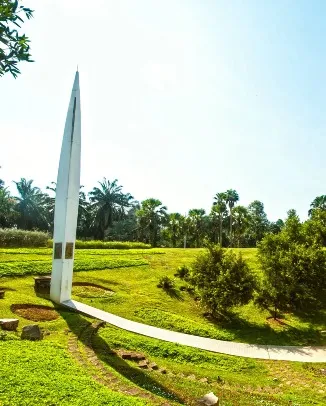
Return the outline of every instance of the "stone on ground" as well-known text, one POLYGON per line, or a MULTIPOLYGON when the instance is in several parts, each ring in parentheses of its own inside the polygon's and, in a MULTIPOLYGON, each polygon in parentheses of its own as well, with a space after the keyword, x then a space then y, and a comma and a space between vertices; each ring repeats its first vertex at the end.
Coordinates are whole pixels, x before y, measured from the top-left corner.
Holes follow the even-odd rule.
POLYGON ((151 369, 154 370, 158 370, 159 369, 158 365, 154 362, 152 362, 147 366, 151 369))
POLYGON ((34 277, 34 291, 37 293, 49 294, 50 293, 51 277, 49 276, 42 276, 38 277, 34 277))
POLYGON ((28 326, 24 326, 22 331, 21 338, 22 339, 32 340, 30 341, 42 340, 43 338, 43 334, 40 329, 38 325, 26 325, 28 326))
POLYGON ((0 325, 3 330, 12 331, 16 331, 18 326, 19 320, 17 319, 0 319, 0 325))
POLYGON ((144 361, 140 361, 138 364, 139 367, 143 369, 148 369, 148 364, 146 360, 142 360, 144 361))
POLYGON ((198 400, 198 405, 203 405, 208 406, 219 405, 219 401, 218 397, 215 396, 213 392, 211 392, 207 394, 203 396, 204 397, 198 400))

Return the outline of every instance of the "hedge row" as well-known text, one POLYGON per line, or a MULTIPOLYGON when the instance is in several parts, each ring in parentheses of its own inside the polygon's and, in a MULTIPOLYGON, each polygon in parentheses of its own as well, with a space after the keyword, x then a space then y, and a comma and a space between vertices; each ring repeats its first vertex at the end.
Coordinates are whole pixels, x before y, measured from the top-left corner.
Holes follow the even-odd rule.
MULTIPOLYGON (((45 261, 7 262, 0 262, 0 277, 14 276, 37 275, 47 274, 51 273, 52 264, 50 260, 45 261)), ((137 259, 120 259, 114 260, 110 259, 104 260, 74 260, 74 272, 82 271, 99 270, 138 266, 147 265, 149 263, 141 258, 137 259)))
MULTIPOLYGON (((140 242, 132 242, 110 241, 102 241, 98 240, 86 241, 76 240, 75 247, 78 249, 147 249, 151 248, 151 245, 140 242)), ((52 248, 53 244, 53 240, 48 240, 48 247, 52 248)))
POLYGON ((0 247, 46 247, 48 242, 49 236, 47 233, 38 231, 30 231, 18 229, 0 229, 0 247))
MULTIPOLYGON (((0 247, 47 247, 52 248, 54 241, 49 239, 49 234, 41 231, 30 231, 18 229, 0 229, 0 247)), ((85 241, 77 240, 75 245, 77 249, 147 249, 151 248, 150 244, 146 244, 141 242, 132 242, 110 241, 85 241)))

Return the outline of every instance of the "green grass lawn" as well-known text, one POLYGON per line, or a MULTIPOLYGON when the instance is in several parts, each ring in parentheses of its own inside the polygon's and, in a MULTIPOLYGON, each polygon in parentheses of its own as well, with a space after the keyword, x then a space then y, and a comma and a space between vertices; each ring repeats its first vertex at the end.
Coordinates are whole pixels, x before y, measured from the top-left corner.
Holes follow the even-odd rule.
MULTIPOLYGON (((88 322, 86 317, 58 308, 59 319, 38 324, 49 333, 41 343, 20 341, 15 333, 0 336, 0 405, 31 405, 37 403, 41 405, 162 404, 167 401, 171 404, 193 404, 195 399, 212 390, 221 397, 221 405, 285 405, 292 401, 291 405, 326 405, 326 376, 320 371, 326 364, 310 364, 255 360, 221 355, 168 343, 136 335, 108 326, 100 330, 94 339, 94 349, 103 366, 123 382, 153 394, 159 401, 149 400, 119 392, 119 385, 111 390, 95 380, 93 369, 78 364, 68 350, 68 336, 74 334, 79 335, 80 352, 87 348, 80 334, 81 328, 88 322), (110 352, 119 348, 139 351, 168 371, 166 375, 153 371, 141 371, 134 363, 123 360, 110 352), (208 378, 209 384, 199 382, 199 378, 208 378), (67 378, 72 379, 70 392, 67 378)), ((173 276, 177 267, 184 264, 190 265, 200 250, 192 249, 160 249, 151 250, 77 250, 74 281, 80 284, 73 287, 74 299, 130 319, 165 328, 208 337, 252 343, 287 345, 326 344, 326 339, 319 332, 325 329, 325 312, 310 316, 285 314, 283 325, 267 322, 268 313, 260 311, 252 304, 235 309, 232 321, 222 323, 207 319, 199 303, 188 292, 178 290, 172 295, 156 287, 159 279, 163 275, 173 276), (84 287, 85 282, 106 287, 107 291, 93 287, 84 287), (109 264, 105 269, 94 269, 94 263, 109 264), (78 262, 84 264, 85 270, 78 269, 78 262)), ((0 317, 18 317, 9 309, 12 304, 38 304, 53 306, 47 299, 35 296, 33 276, 18 276, 20 267, 16 265, 12 276, 0 276, 0 288, 6 288, 5 299, 0 299, 0 317)), ((0 249, 0 271, 10 269, 10 264, 25 264, 31 273, 39 274, 38 262, 46 263, 47 269, 51 270, 51 249, 0 249)), ((243 255, 254 271, 259 272, 255 249, 242 249, 243 255)), ((20 322, 19 329, 32 322, 19 316, 20 322)), ((185 284, 182 280, 176 279, 178 288, 185 284)))

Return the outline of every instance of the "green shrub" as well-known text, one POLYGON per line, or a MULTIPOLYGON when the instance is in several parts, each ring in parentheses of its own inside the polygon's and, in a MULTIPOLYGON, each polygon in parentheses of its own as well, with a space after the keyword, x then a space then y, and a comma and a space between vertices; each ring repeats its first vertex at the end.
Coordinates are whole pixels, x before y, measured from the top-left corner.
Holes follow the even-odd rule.
POLYGON ((30 231, 18 229, 0 229, 0 247, 46 247, 49 236, 47 233, 39 231, 30 231))
POLYGON ((167 289, 165 290, 170 290, 175 288, 175 281, 169 277, 168 276, 164 276, 162 277, 161 277, 157 286, 160 288, 167 289))
POLYGON ((175 276, 179 277, 181 279, 187 279, 190 275, 190 270, 187 266, 183 265, 179 267, 178 266, 175 276))
POLYGON ((262 286, 256 299, 256 303, 263 308, 272 309, 275 318, 279 310, 297 309, 302 310, 318 310, 326 307, 326 254, 322 247, 307 230, 304 224, 301 224, 299 219, 295 212, 291 211, 283 229, 278 235, 266 235, 258 247, 258 254, 263 274, 262 286))
POLYGON ((256 282, 254 276, 240 254, 236 255, 233 251, 209 244, 206 252, 202 253, 197 257, 193 266, 193 273, 191 278, 191 282, 198 292, 203 305, 207 307, 214 315, 221 315, 235 305, 243 305, 248 303, 252 297, 256 282))
MULTIPOLYGON (((139 242, 132 242, 110 241, 104 241, 96 240, 86 241, 76 240, 75 247, 77 249, 150 249, 152 245, 139 242)), ((53 244, 53 240, 48 240, 48 248, 52 248, 53 244)))

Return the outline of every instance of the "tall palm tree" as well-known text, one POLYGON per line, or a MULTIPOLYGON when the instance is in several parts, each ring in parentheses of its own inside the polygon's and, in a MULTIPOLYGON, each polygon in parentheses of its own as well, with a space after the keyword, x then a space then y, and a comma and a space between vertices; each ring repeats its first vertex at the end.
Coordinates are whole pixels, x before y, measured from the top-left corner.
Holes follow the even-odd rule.
POLYGON ((200 247, 205 233, 205 210, 203 209, 190 209, 188 215, 189 227, 192 232, 195 242, 196 248, 200 247))
POLYGON ((103 240, 105 236, 105 232, 108 227, 112 227, 113 221, 124 218, 126 214, 126 209, 132 205, 133 196, 128 193, 126 194, 122 193, 122 186, 119 186, 117 178, 111 182, 104 178, 102 182, 98 182, 101 187, 94 187, 92 191, 89 194, 95 216, 94 220, 95 232, 95 237, 103 240))
POLYGON ((17 203, 17 211, 19 212, 19 216, 17 222, 18 227, 29 230, 36 228, 48 230, 49 226, 47 211, 48 196, 42 192, 38 187, 33 186, 33 180, 26 180, 25 178, 21 178, 21 180, 15 183, 19 196, 15 198, 17 203))
POLYGON ((234 234, 236 238, 238 249, 240 246, 240 241, 241 239, 244 235, 248 227, 249 223, 250 216, 247 208, 243 206, 239 205, 233 209, 233 220, 234 234))
POLYGON ((238 203, 239 199, 239 196, 236 190, 230 189, 226 191, 226 203, 228 204, 230 217, 230 245, 232 248, 232 221, 233 223, 232 215, 232 211, 237 201, 238 203))
POLYGON ((16 203, 15 199, 11 196, 7 188, 0 188, 0 228, 7 228, 12 227, 15 223, 18 214, 15 209, 16 207, 16 203))
POLYGON ((222 192, 224 193, 218 193, 215 195, 212 210, 213 214, 217 214, 219 221, 219 244, 222 248, 223 228, 223 216, 227 213, 227 209, 226 205, 227 197, 226 193, 222 192))
POLYGON ((150 242, 153 247, 156 247, 157 245, 159 235, 160 227, 166 223, 167 219, 167 207, 162 205, 161 200, 150 198, 141 202, 141 207, 136 213, 140 230, 142 236, 146 238, 148 242, 150 242))
POLYGON ((310 205, 311 209, 309 209, 308 214, 310 217, 313 213, 313 211, 317 209, 326 210, 326 195, 320 195, 322 196, 317 196, 310 205))
POLYGON ((170 236, 172 244, 173 249, 177 246, 177 241, 181 239, 183 236, 184 222, 185 218, 179 213, 170 213, 168 216, 167 226, 170 236))

